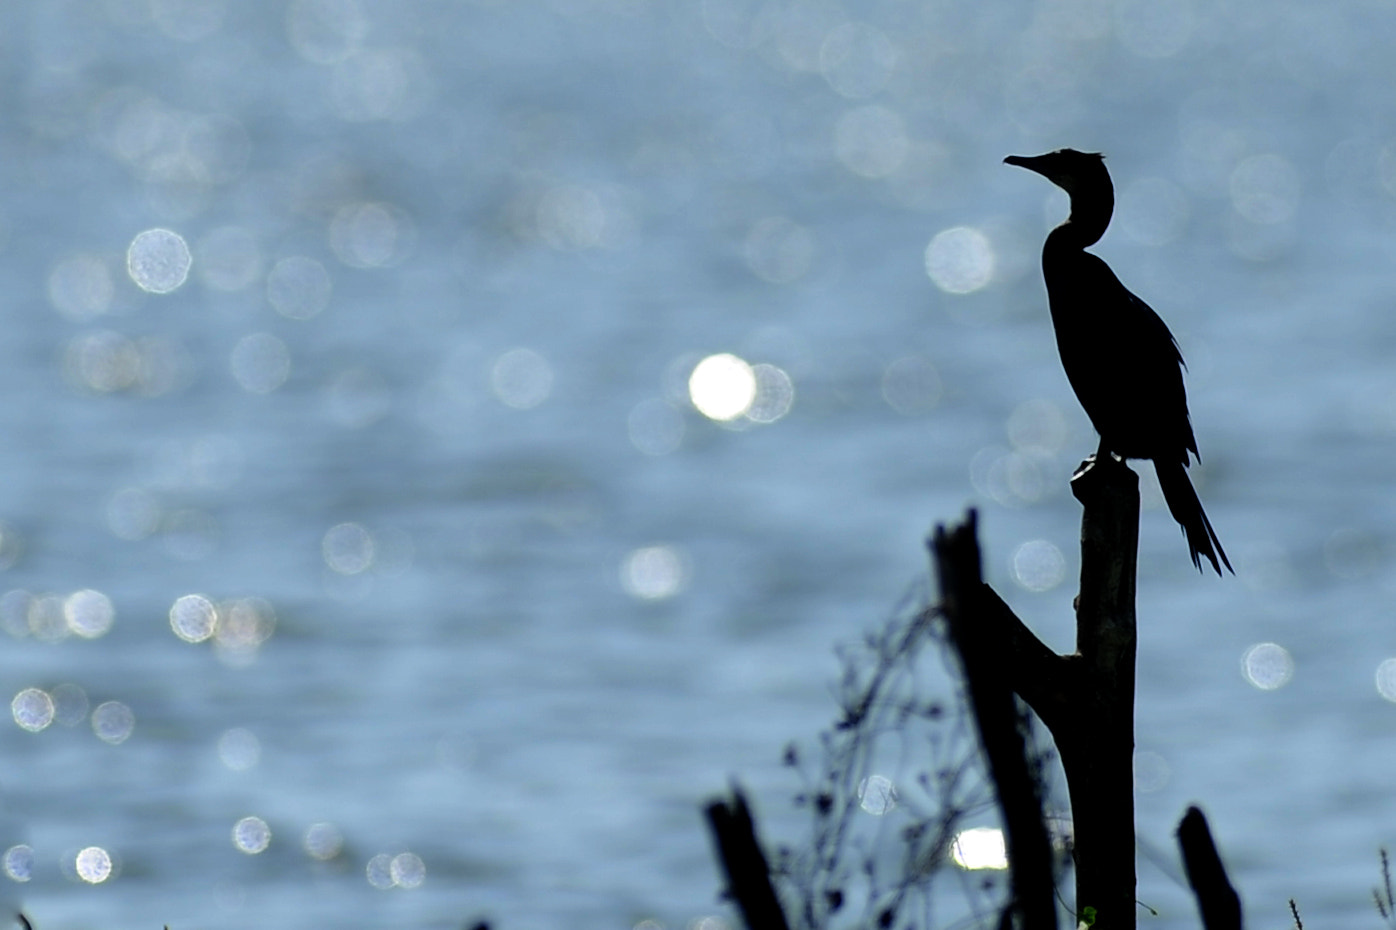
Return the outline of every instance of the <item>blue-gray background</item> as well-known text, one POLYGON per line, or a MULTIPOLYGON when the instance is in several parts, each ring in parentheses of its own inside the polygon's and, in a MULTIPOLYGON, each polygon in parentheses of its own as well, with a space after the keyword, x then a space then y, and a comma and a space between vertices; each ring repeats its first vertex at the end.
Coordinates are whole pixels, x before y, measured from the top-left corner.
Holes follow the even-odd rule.
MULTIPOLYGON (((1062 145, 1110 156, 1121 208, 1098 252, 1169 321, 1188 358, 1193 416, 1205 464, 1193 472, 1237 577, 1194 572, 1177 528, 1146 486, 1139 582, 1139 822, 1143 841, 1170 856, 1172 826, 1189 801, 1206 806, 1256 924, 1287 921, 1286 898, 1315 926, 1375 922, 1376 848, 1396 839, 1392 463, 1396 459, 1396 346, 1390 255, 1396 217, 1396 5, 1380 1, 1043 0, 1040 2, 53 0, 0 6, 0 679, 8 698, 33 687, 56 699, 58 720, 35 732, 6 723, 0 757, 8 889, 42 927, 451 926, 488 914, 502 926, 673 927, 722 912, 697 804, 736 772, 753 788, 771 832, 797 840, 781 746, 812 737, 833 715, 834 645, 881 621, 925 568, 922 539, 933 523, 979 506, 988 573, 1011 604, 1059 649, 1068 647, 1079 512, 1065 480, 1096 442, 1058 367, 1035 257, 1066 203, 1042 179, 999 163, 1062 145), (688 401, 687 375, 704 355, 728 352, 765 368, 753 413, 722 425, 688 401), (168 228, 190 245, 188 279, 168 294, 148 293, 134 279, 169 267, 127 258, 139 233, 168 228), (222 606, 221 645, 185 642, 171 629, 170 609, 195 594, 222 606), (96 847, 115 859, 106 881, 73 878, 78 850, 96 847)), ((1141 863, 1141 896, 1160 926, 1193 926, 1192 907, 1167 868, 1141 863)), ((15 712, 33 727, 46 720, 34 691, 15 712)))

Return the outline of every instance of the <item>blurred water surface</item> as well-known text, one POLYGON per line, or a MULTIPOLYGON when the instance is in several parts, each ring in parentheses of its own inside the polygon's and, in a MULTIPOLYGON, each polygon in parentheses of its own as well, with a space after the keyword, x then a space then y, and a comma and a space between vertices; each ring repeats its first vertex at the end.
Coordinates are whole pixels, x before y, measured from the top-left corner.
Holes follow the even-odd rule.
POLYGON ((1396 706, 1392 464, 1396 453, 1391 254, 1396 206, 1394 4, 1051 0, 1035 3, 566 0, 527 2, 58 0, 0 6, 0 277, 0 568, 0 682, 14 701, 0 740, 5 884, 41 927, 454 926, 484 914, 502 926, 679 927, 723 911, 697 804, 736 772, 753 789, 772 836, 800 838, 780 749, 833 719, 834 646, 881 622, 925 569, 922 541, 932 524, 979 505, 989 577, 1046 639, 1068 647, 1079 513, 1065 479, 1096 442, 1059 369, 1035 255, 1066 201, 1001 158, 1067 146, 1107 152, 1120 197, 1116 221, 1097 251, 1170 322, 1188 359, 1192 414, 1206 463, 1193 472, 1238 577, 1197 577, 1146 472, 1139 593, 1140 898, 1167 928, 1195 923, 1171 859, 1173 824, 1190 801, 1206 805, 1255 922, 1285 922, 1291 895, 1314 925, 1369 921, 1379 845, 1396 841, 1396 706))

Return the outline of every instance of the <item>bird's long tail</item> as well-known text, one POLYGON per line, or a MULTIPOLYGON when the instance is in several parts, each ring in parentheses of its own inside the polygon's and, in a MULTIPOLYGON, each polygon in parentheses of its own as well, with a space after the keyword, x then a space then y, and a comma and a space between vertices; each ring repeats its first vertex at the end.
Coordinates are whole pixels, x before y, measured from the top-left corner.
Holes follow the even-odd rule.
POLYGON ((1223 573, 1220 566, 1224 565, 1228 571, 1234 572, 1181 462, 1163 462, 1155 460, 1155 464, 1160 486, 1167 505, 1174 518, 1181 526, 1185 534, 1194 566, 1201 570, 1200 556, 1206 556, 1219 576, 1223 573))

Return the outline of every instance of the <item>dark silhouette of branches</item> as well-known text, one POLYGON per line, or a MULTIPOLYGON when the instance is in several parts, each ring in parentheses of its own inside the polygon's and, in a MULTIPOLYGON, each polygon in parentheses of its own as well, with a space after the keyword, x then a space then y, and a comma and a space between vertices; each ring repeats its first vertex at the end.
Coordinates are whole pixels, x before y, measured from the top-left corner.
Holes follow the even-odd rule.
MULTIPOLYGON (((864 927, 934 926, 932 884, 947 873, 965 881, 959 869, 947 870, 952 841, 968 818, 988 812, 992 799, 974 743, 970 721, 956 700, 927 693, 928 680, 943 682, 945 647, 942 614, 927 604, 928 594, 922 589, 884 627, 840 652, 844 670, 838 684, 839 718, 820 738, 816 753, 787 747, 784 762, 803 777, 804 788, 795 801, 811 814, 809 843, 779 851, 777 871, 788 894, 792 924, 804 930, 827 927, 834 921, 864 927), (895 782, 882 773, 910 772, 895 782)), ((971 912, 985 917, 992 911, 981 899, 993 879, 965 884, 971 912)))
MULTIPOLYGON (((958 658, 952 660, 944 610, 926 605, 930 594, 922 587, 886 626, 840 652, 844 670, 836 689, 841 713, 812 753, 788 747, 784 761, 802 776, 805 787, 796 802, 811 813, 809 844, 779 850, 775 865, 792 925, 807 930, 835 925, 868 928, 954 926, 959 922, 997 923, 1003 907, 998 871, 969 871, 955 864, 955 839, 965 828, 993 821, 994 789, 988 777, 968 703, 958 658)), ((1025 770, 1040 779, 1046 758, 1032 743, 1023 717, 1016 718, 1025 770)))

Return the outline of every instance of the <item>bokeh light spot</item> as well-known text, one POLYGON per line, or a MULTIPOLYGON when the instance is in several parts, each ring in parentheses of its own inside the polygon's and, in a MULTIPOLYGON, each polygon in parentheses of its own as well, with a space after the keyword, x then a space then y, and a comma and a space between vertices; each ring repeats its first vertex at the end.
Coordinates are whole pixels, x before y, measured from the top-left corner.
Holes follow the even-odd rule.
POLYGON ((114 294, 114 287, 110 270, 106 262, 94 255, 78 254, 61 260, 48 275, 47 290, 49 302, 66 318, 76 321, 87 321, 107 312, 111 307, 114 294))
POLYGON ((1376 688, 1381 697, 1388 701, 1396 703, 1396 658, 1388 658, 1381 662, 1376 670, 1375 679, 1376 688))
POLYGON ((291 45, 301 57, 316 64, 333 64, 345 59, 357 50, 368 32, 368 24, 357 3, 352 0, 294 0, 287 12, 286 29, 291 45))
POLYGON ((980 449, 970 460, 970 477, 977 490, 1005 506, 1018 507, 1037 502, 1050 490, 1043 473, 1043 457, 1032 451, 1006 451, 1000 447, 991 446, 980 449))
POLYGON ((29 882, 33 876, 33 849, 24 843, 13 846, 6 850, 0 860, 6 876, 15 882, 29 882))
POLYGON ((724 353, 706 357, 694 367, 688 383, 690 401, 698 411, 712 420, 729 421, 741 416, 749 409, 756 397, 757 385, 755 374, 748 363, 734 355, 724 353))
POLYGON ((233 349, 230 358, 230 368, 235 379, 242 388, 250 393, 265 394, 273 392, 282 386, 289 377, 291 366, 290 354, 284 342, 271 334, 258 332, 243 337, 233 349))
POLYGON ((1242 673, 1246 681, 1258 689, 1268 691, 1276 690, 1288 684, 1294 673, 1295 664, 1290 653, 1283 647, 1274 643, 1261 643, 1250 647, 1244 652, 1241 663, 1242 673))
POLYGON ((1014 448, 1020 451, 1051 455, 1061 451, 1065 444, 1068 432, 1066 418, 1059 406, 1051 401, 1043 399, 1033 399, 1020 404, 1011 414, 1007 423, 1008 437, 1014 448))
POLYGON ((1233 206, 1240 215, 1251 222, 1262 225, 1276 225, 1290 220, 1296 212, 1300 194, 1300 181, 1297 169, 1284 157, 1274 154, 1263 154, 1249 157, 1236 166, 1230 177, 1229 187, 1233 206))
POLYGON ((64 357, 65 374, 76 386, 100 393, 112 393, 129 390, 138 386, 143 373, 142 357, 140 347, 135 341, 120 333, 108 330, 81 333, 68 343, 64 357))
POLYGON ((1061 550, 1056 545, 1041 539, 1023 543, 1015 549, 1012 559, 1013 577, 1018 584, 1029 591, 1041 592, 1053 589, 1065 580, 1066 560, 1061 550))
POLYGON ((36 639, 46 642, 58 642, 68 637, 71 633, 63 607, 63 599, 57 595, 47 594, 30 599, 27 606, 27 620, 29 631, 36 639))
POLYGON ((383 853, 379 853, 370 858, 365 868, 366 879, 371 886, 379 890, 386 890, 394 887, 394 881, 391 870, 393 856, 383 853))
POLYGON ((192 643, 204 642, 214 634, 217 623, 217 612, 212 602, 202 595, 192 594, 179 597, 169 611, 169 615, 171 626, 176 635, 184 641, 192 643))
POLYGON ((771 424, 781 419, 788 414, 793 405, 795 395, 793 383, 789 375, 782 369, 769 363, 762 363, 751 367, 756 384, 755 397, 745 413, 746 417, 753 422, 763 424, 771 424))
POLYGON ((883 373, 881 388, 883 399, 896 412, 904 416, 917 416, 926 414, 939 404, 943 390, 942 383, 936 368, 931 361, 921 356, 905 356, 888 364, 883 373))
POLYGON ((224 654, 250 652, 265 643, 273 634, 277 621, 275 610, 269 602, 259 596, 234 599, 220 603, 216 608, 217 616, 214 636, 216 644, 224 654))
POLYGON ((491 387, 497 398, 508 407, 521 410, 534 408, 543 403, 551 393, 553 382, 553 372, 547 361, 539 353, 527 348, 516 348, 503 353, 493 364, 490 374, 491 387))
POLYGON ((77 853, 74 860, 74 868, 77 875, 81 880, 90 884, 97 884, 107 881, 113 874, 113 862, 109 853, 104 848, 94 846, 84 848, 77 853))
POLYGON ((55 722, 66 727, 74 727, 86 719, 90 704, 88 697, 84 689, 74 683, 63 683, 50 690, 50 694, 55 708, 55 722))
POLYGON ((600 197, 594 190, 578 185, 558 185, 549 188, 538 198, 534 215, 537 235, 552 248, 564 251, 573 251, 594 248, 602 245, 607 231, 607 210, 600 197))
POLYGON ((322 538, 322 556, 327 566, 340 575, 357 575, 372 567, 375 554, 374 539, 367 529, 358 523, 346 522, 330 528, 322 538))
POLYGON ((156 228, 141 232, 132 241, 127 252, 127 268, 129 276, 141 289, 151 293, 164 294, 174 291, 185 283, 192 263, 192 258, 188 245, 180 235, 168 229, 156 228))
POLYGON ((109 598, 100 591, 87 589, 76 592, 68 596, 64 603, 64 614, 69 629, 75 634, 83 638, 91 639, 100 637, 110 630, 115 618, 115 610, 109 598))
POLYGON ((821 49, 826 36, 844 22, 845 18, 839 4, 817 0, 803 0, 772 7, 771 25, 774 30, 774 45, 784 65, 794 71, 813 72, 819 70, 821 49))
POLYGON ((1005 841, 1002 831, 996 828, 978 827, 959 832, 951 842, 951 859, 960 867, 967 870, 1005 870, 1008 866, 1005 841))
POLYGON ((411 48, 363 49, 336 64, 332 74, 331 97, 338 115, 345 121, 406 120, 420 112, 429 99, 427 74, 419 55, 411 48))
POLYGON ((231 771, 246 771, 255 767, 260 759, 261 749, 259 739, 250 731, 243 728, 234 728, 226 731, 220 736, 217 746, 217 751, 220 761, 231 771))
POLYGON ((132 734, 135 724, 135 716, 131 709, 122 702, 110 701, 99 705, 92 711, 91 722, 94 733, 104 742, 113 745, 118 745, 126 741, 132 734))
POLYGON ((1171 768, 1163 757, 1158 753, 1150 751, 1136 751, 1134 758, 1133 768, 1135 789, 1141 793, 1150 793, 1158 791, 1166 786, 1171 776, 1171 768))
POLYGON ((63 372, 73 386, 99 393, 135 391, 145 396, 159 396, 183 386, 190 371, 190 358, 178 341, 168 336, 145 336, 134 339, 109 329, 78 334, 67 343, 63 358, 63 372))
POLYGON ((393 882, 398 888, 413 889, 420 887, 425 880, 426 870, 423 860, 415 854, 410 852, 404 852, 393 856, 389 865, 389 874, 393 882))
POLYGON ((640 600, 657 601, 671 597, 682 589, 685 579, 683 558, 674 547, 660 545, 635 549, 624 560, 621 571, 621 582, 626 592, 640 600))
POLYGON ((129 487, 118 490, 109 499, 106 510, 107 525, 112 534, 123 540, 134 541, 147 538, 159 528, 162 512, 159 503, 153 494, 141 488, 129 487))
POLYGON ((966 294, 975 292, 986 286, 993 278, 995 259, 992 246, 987 236, 973 227, 960 226, 947 229, 937 234, 928 245, 925 254, 925 267, 930 279, 943 291, 953 294, 966 294))
POLYGON ((38 688, 26 688, 17 693, 11 703, 12 716, 16 724, 23 729, 30 732, 39 732, 47 728, 54 721, 55 709, 52 699, 48 693, 38 688))
POLYGON ((364 269, 382 268, 396 264, 403 260, 414 237, 412 224, 405 212, 391 204, 367 202, 346 205, 336 213, 330 224, 329 237, 331 248, 340 261, 349 266, 364 269))
POLYGON ((291 256, 277 262, 267 276, 266 285, 268 299, 277 312, 290 319, 299 320, 310 319, 324 310, 329 302, 332 290, 331 279, 323 264, 314 259, 302 256, 291 256))
POLYGON ((303 836, 303 848, 312 858, 322 861, 334 860, 344 849, 344 836, 334 824, 327 822, 319 822, 310 825, 303 836))
POLYGON ((0 625, 12 638, 21 639, 29 635, 28 616, 29 607, 33 599, 33 594, 23 589, 11 589, 0 596, 0 625))
POLYGON ((897 790, 893 782, 885 776, 874 774, 862 780, 859 785, 858 794, 860 807, 866 812, 878 816, 888 814, 897 807, 899 799, 897 790))
POLYGON ((271 831, 267 823, 259 817, 253 816, 248 816, 237 821, 232 830, 232 837, 234 845, 239 851, 249 855, 254 855, 262 853, 269 847, 272 837, 271 831))
POLYGON ((886 106, 874 104, 857 108, 844 113, 835 124, 834 139, 835 154, 841 163, 851 172, 865 178, 878 179, 891 175, 903 165, 910 150, 910 144, 904 120, 900 114, 886 106))

